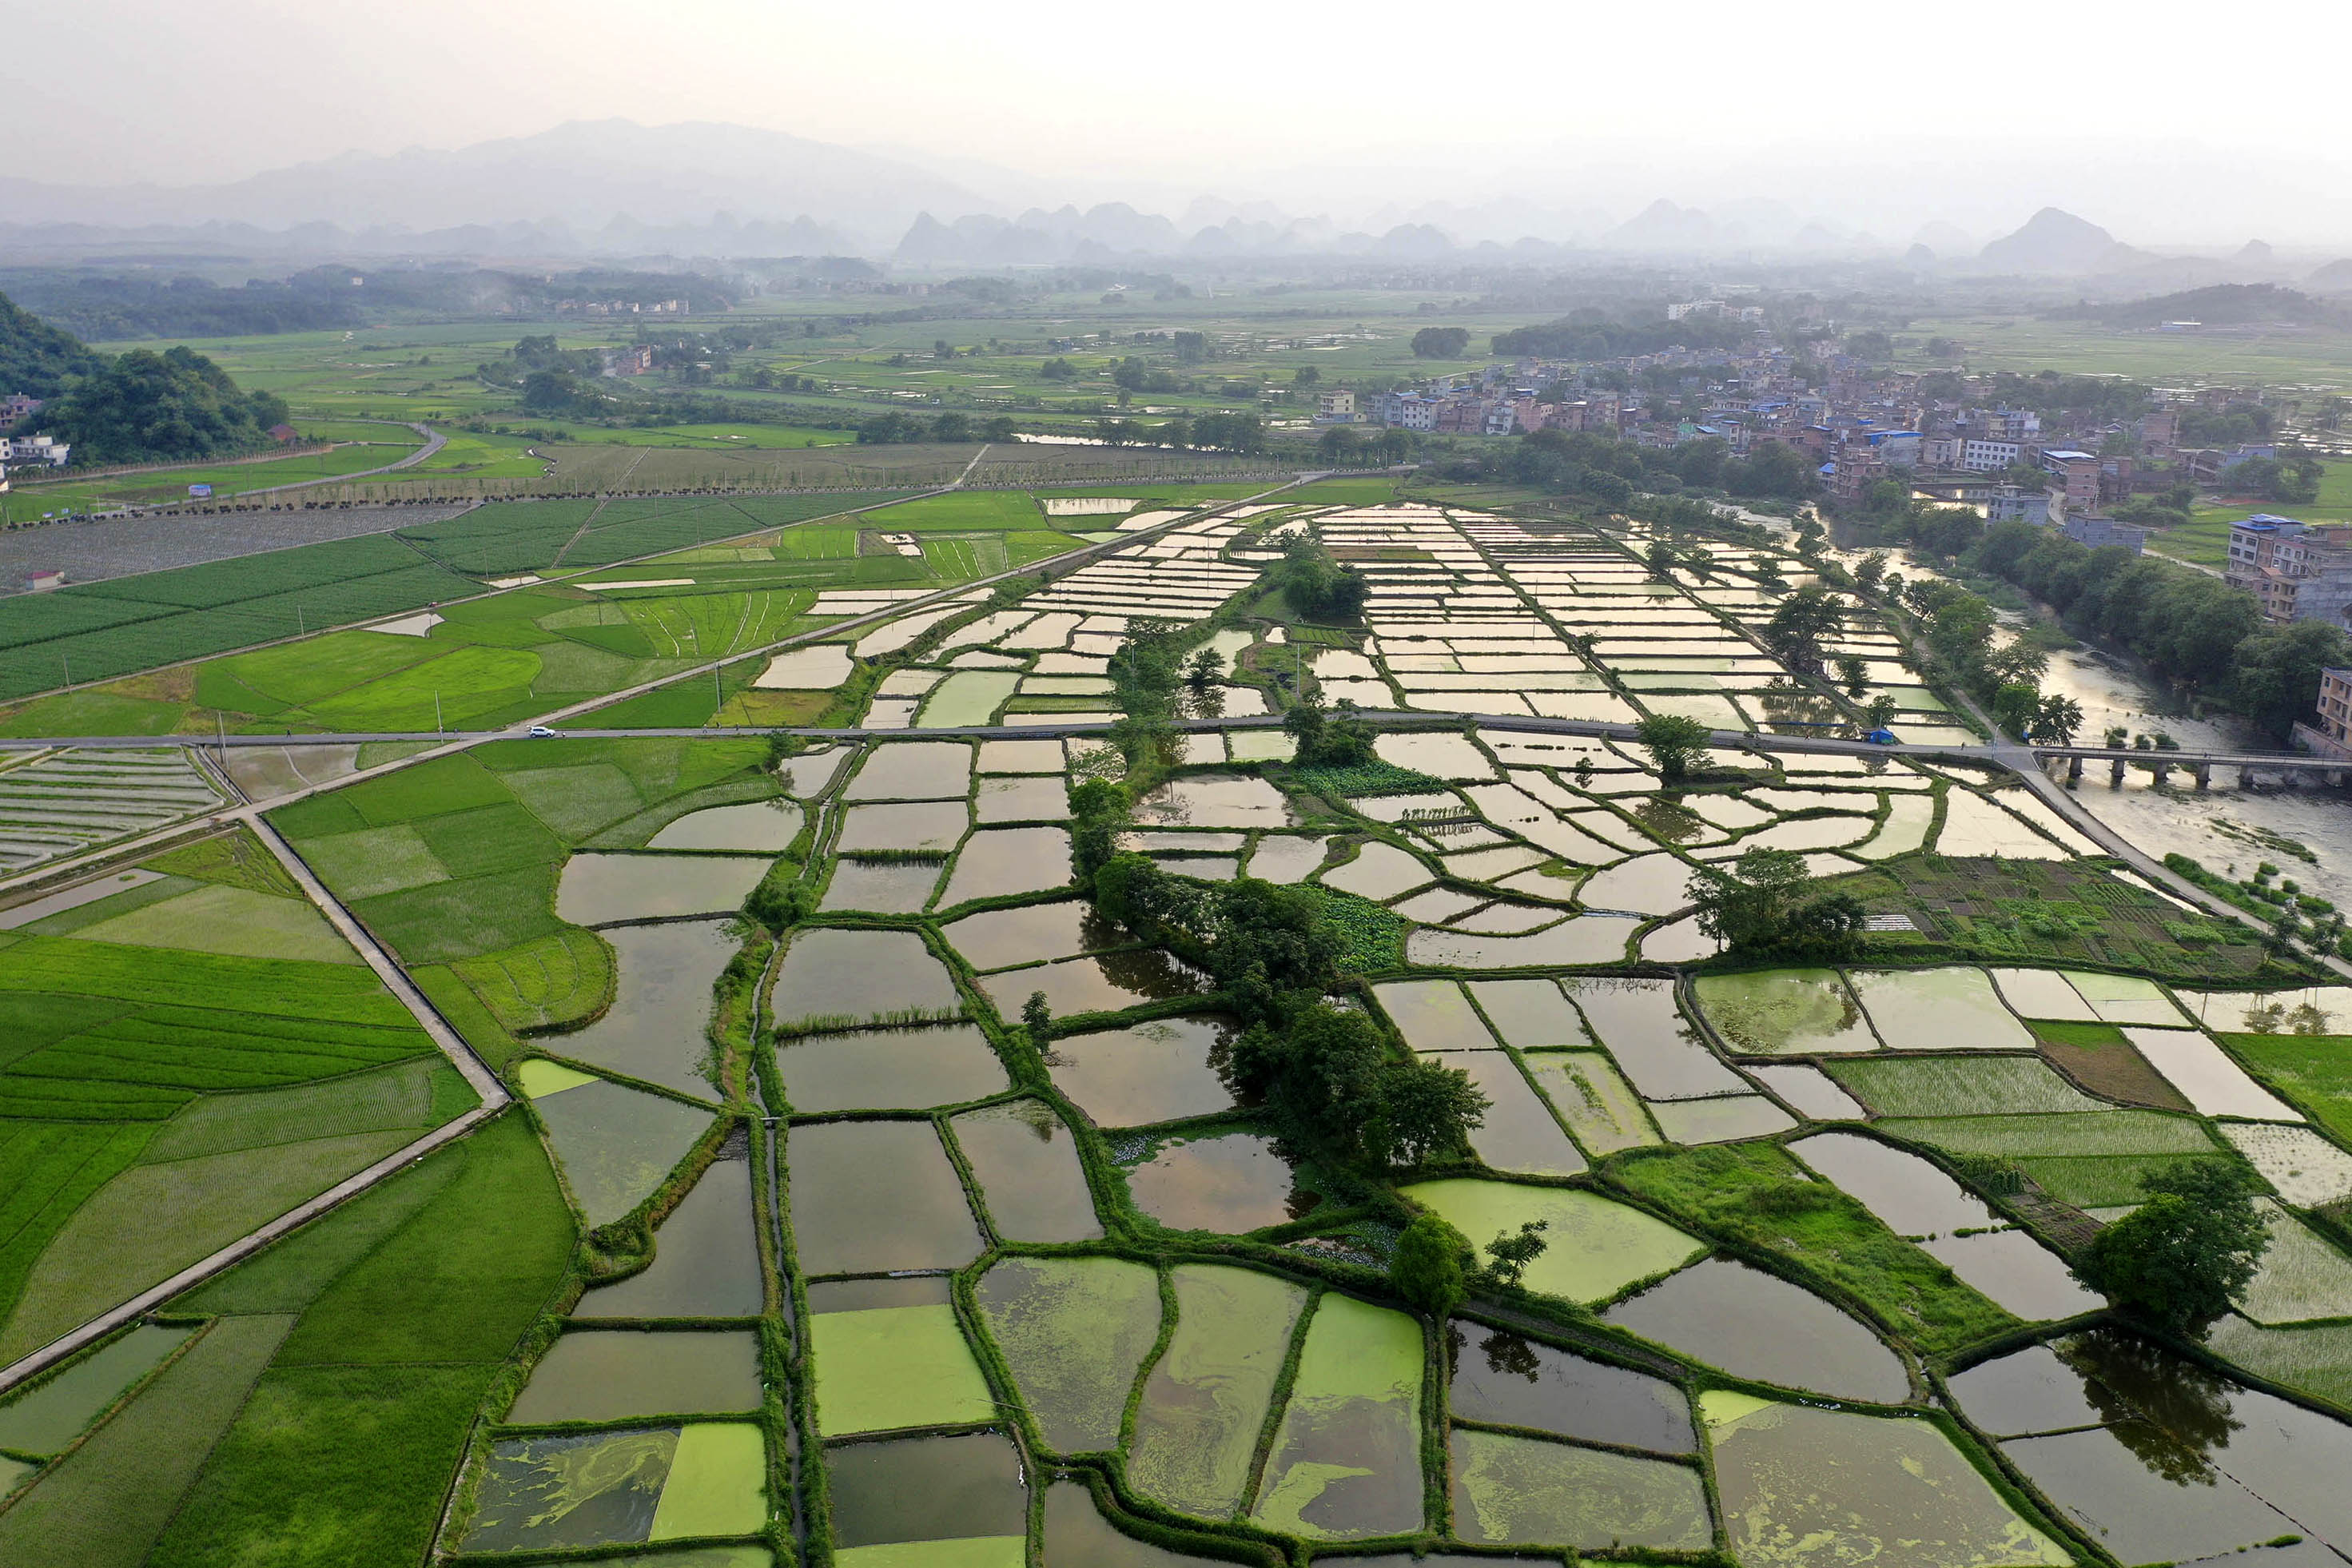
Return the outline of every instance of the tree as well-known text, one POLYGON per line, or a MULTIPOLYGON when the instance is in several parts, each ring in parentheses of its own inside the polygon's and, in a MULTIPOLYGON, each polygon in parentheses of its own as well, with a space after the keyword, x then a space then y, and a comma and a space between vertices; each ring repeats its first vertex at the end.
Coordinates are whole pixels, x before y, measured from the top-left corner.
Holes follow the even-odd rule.
POLYGON ((1736 951, 1783 950, 1824 957, 1849 956, 1859 948, 1867 913, 1850 894, 1820 892, 1801 855, 1792 850, 1760 848, 1748 849, 1732 867, 1702 867, 1695 871, 1686 888, 1703 932, 1736 951))
POLYGON ((1319 383, 1321 378, 1319 369, 1314 365, 1300 366, 1295 371, 1292 379, 1293 384, 1302 388, 1314 386, 1319 383))
POLYGON ((1068 359, 1056 356, 1046 360, 1038 371, 1042 380, 1065 382, 1075 380, 1079 373, 1076 368, 1068 359))
POLYGON ((2273 737, 2284 742, 2296 721, 2315 712, 2321 670, 2352 664, 2352 639, 2342 630, 2320 621, 2299 621, 2282 626, 2267 626, 2245 638, 2235 650, 2230 690, 2233 703, 2273 737))
POLYGON ((1818 584, 1807 584, 1788 595, 1778 605, 1759 636, 1768 650, 1800 675, 1820 676, 1824 661, 1823 640, 1835 635, 1843 625, 1846 609, 1842 599, 1818 584))
POLYGON ((2173 1332, 2192 1332, 2229 1311, 2244 1295, 2271 1237, 2254 1199, 2257 1185, 2241 1166, 2215 1160, 2181 1163, 2143 1175, 2139 1184, 2149 1198, 2130 1215, 2104 1227, 2086 1248, 2074 1270, 2082 1279, 2127 1310, 2173 1332))
POLYGON ((1051 1008, 1044 991, 1033 991, 1023 1005, 1022 1013, 1023 1025, 1032 1043, 1042 1047, 1050 1036, 1052 1026, 1051 1008))
POLYGON ((1661 540, 1651 542, 1645 552, 1645 563, 1652 577, 1660 580, 1671 580, 1674 569, 1681 562, 1681 552, 1670 542, 1661 540))
POLYGON ((1858 656, 1841 656, 1835 662, 1840 681, 1850 697, 1860 698, 1866 689, 1869 683, 1868 661, 1858 656))
POLYGON ((1491 1102, 1459 1068, 1450 1068, 1434 1057, 1416 1056, 1410 1060, 1387 1062, 1378 1080, 1381 1110, 1377 1132, 1378 1151, 1388 1163, 1417 1165, 1435 1155, 1458 1152, 1466 1147, 1468 1133, 1479 1126, 1491 1102))
POLYGON ((1676 782, 1687 776, 1695 763, 1704 759, 1713 731, 1702 721, 1680 714, 1656 713, 1644 718, 1636 727, 1636 740, 1648 752, 1663 781, 1676 782))
MULTIPOLYGON (((68 383, 65 393, 35 416, 34 429, 71 442, 77 463, 194 459, 227 455, 268 446, 268 428, 288 419, 287 405, 272 393, 246 393, 212 361, 182 345, 160 353, 138 349, 68 383)), ((552 373, 569 384, 569 373, 552 373)))
POLYGON ((1327 463, 1342 464, 1358 450, 1359 440, 1354 431, 1344 426, 1335 426, 1325 427, 1318 440, 1318 456, 1327 463))
POLYGON ((1416 1215, 1400 1234, 1391 1256, 1389 1276, 1390 1285, 1402 1300, 1435 1321, 1444 1321, 1462 1303, 1466 1292, 1467 1276, 1475 1258, 1470 1243, 1456 1228, 1432 1212, 1416 1215))
POLYGON ((1470 335, 1468 330, 1456 327, 1431 327, 1419 330, 1411 341, 1412 352, 1417 359, 1458 359, 1464 355, 1470 335))
POLYGON ((2028 736, 2041 711, 2041 697, 2034 687, 2021 682, 2002 686, 1994 693, 1991 703, 1991 715, 2002 730, 2021 738, 2028 736))
POLYGON ((1864 725, 1871 731, 1887 730, 1891 725, 1898 710, 1898 700, 1890 693, 1882 692, 1871 699, 1864 710, 1864 725))
POLYGON ((1214 648, 1204 647, 1196 651, 1186 666, 1186 682, 1197 692, 1205 691, 1214 684, 1223 673, 1223 660, 1214 648))
POLYGON ((2064 746, 2072 746, 2074 735, 2084 721, 2084 713, 2079 702, 2060 693, 2043 697, 2030 730, 2028 738, 2037 742, 2064 746))
POLYGON ((1521 1284, 1527 1268, 1548 1248, 1544 1233, 1548 1228, 1548 1220, 1524 1221, 1517 1234, 1507 1231, 1499 1234, 1486 1248, 1489 1261, 1484 1272, 1486 1277, 1500 1287, 1516 1288, 1521 1284))

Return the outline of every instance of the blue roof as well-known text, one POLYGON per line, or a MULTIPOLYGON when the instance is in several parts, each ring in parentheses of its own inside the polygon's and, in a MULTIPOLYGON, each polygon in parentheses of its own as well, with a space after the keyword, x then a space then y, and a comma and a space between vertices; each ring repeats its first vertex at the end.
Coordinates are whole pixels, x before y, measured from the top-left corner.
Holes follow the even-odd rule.
POLYGON ((2273 531, 2281 527, 2303 527, 2299 520, 2271 514, 2252 514, 2231 526, 2262 531, 2273 531))

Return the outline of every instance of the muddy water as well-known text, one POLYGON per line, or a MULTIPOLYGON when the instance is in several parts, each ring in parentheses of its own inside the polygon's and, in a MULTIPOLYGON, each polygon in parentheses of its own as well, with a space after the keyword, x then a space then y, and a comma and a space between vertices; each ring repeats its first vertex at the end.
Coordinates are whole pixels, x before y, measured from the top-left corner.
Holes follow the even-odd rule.
POLYGON ((787 1100, 795 1113, 809 1114, 839 1110, 925 1109, 982 1100, 1009 1088, 1003 1066, 982 1031, 969 1023, 792 1037, 778 1041, 777 1058, 787 1100))
POLYGON ((719 922, 685 922, 615 929, 604 933, 617 955, 614 1002, 604 1015, 586 1027, 549 1042, 559 1054, 707 1100, 717 1094, 704 1070, 710 1049, 702 1028, 710 1009, 713 984, 737 949, 719 922))
POLYGON ((951 1268, 971 1261, 983 1247, 960 1181, 928 1121, 829 1122, 795 1128, 790 1137, 791 1215, 803 1268, 808 1276, 951 1268))
POLYGON ((508 1424, 524 1426, 578 1421, 617 1421, 669 1414, 718 1414, 757 1411, 762 1397, 757 1337, 748 1331, 651 1332, 627 1330, 590 1331, 567 1333, 542 1357, 507 1417, 508 1424))
POLYGON ((1746 1378, 1852 1398, 1895 1404, 1907 1396, 1909 1384, 1903 1364, 1868 1329, 1833 1306, 1800 1288, 1738 1262, 1708 1259, 1683 1271, 1603 1313, 1603 1321, 1746 1378))
POLYGON ((709 1167, 655 1231, 653 1261, 641 1272, 618 1282, 587 1290, 573 1314, 581 1320, 755 1316, 762 1310, 762 1287, 748 1155, 731 1148, 709 1167))
POLYGON ((836 1547, 851 1549, 912 1542, 983 1539, 1011 1540, 1016 1559, 1026 1532, 1027 1500, 1019 1452, 1006 1436, 988 1433, 854 1444, 834 1447, 826 1454, 831 1519, 836 1547))
POLYGON ((1417 1528, 1423 1518, 1418 1412, 1423 1361, 1423 1335, 1417 1320, 1332 1292, 1318 1303, 1252 1517, 1269 1528, 1328 1539, 1399 1533, 1417 1528))
POLYGON ((1688 1406, 1681 1390, 1670 1383, 1572 1354, 1509 1331, 1458 1321, 1450 1327, 1451 1410, 1458 1417, 1673 1454, 1691 1454, 1696 1447, 1688 1406))
POLYGON ((1129 1173, 1129 1189, 1138 1206, 1162 1225, 1178 1229, 1197 1229, 1239 1234, 1301 1218, 1319 1202, 1318 1195, 1297 1188, 1291 1166, 1276 1152, 1271 1141, 1256 1133, 1238 1132, 1164 1146, 1151 1160, 1129 1173))
POLYGON ((973 1173, 992 1225, 1001 1237, 1019 1241, 1071 1242, 1097 1238, 1103 1234, 1071 1131, 1040 1100, 1025 1099, 964 1113, 952 1119, 953 1134, 973 1173))
POLYGON ((1056 1085, 1097 1124, 1108 1127, 1142 1126, 1212 1114, 1233 1108, 1237 1100, 1227 1080, 1228 1060, 1239 1021, 1220 1014, 1155 1020, 1127 1029, 1066 1037, 1053 1042, 1047 1064, 1056 1085))

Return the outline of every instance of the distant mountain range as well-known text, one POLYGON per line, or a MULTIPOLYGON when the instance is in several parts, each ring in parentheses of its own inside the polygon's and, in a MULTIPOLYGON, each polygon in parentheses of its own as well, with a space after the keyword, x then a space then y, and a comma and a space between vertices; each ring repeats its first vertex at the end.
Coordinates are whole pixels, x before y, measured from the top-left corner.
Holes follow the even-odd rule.
MULTIPOLYGON (((2124 280, 2148 292, 2298 279, 2257 240, 2231 257, 2164 257, 2126 245, 2094 223, 2051 206, 1980 249, 1949 223, 1928 223, 1906 241, 1875 237, 1763 197, 1696 207, 1661 198, 1628 218, 1526 198, 1390 205, 1343 224, 1326 215, 1295 216, 1266 203, 1194 197, 1171 217, 1121 202, 1013 210, 1002 197, 1048 183, 970 160, 944 159, 936 170, 918 153, 860 150, 768 131, 706 121, 651 127, 608 119, 453 150, 343 155, 205 187, 72 187, 0 178, 0 251, 16 258, 292 255, 339 260, 404 256, 515 260, 667 256, 729 258, 859 255, 929 268, 1294 257, 1356 258, 1407 264, 1458 261, 1542 264, 1601 254, 1676 260, 1851 258, 1903 266, 1923 274, 2124 280)), ((2352 260, 2323 267, 2305 285, 2324 293, 2352 289, 2352 260)))
POLYGON ((803 224, 866 244, 896 238, 923 210, 970 211, 986 204, 962 186, 909 163, 774 132, 704 121, 648 128, 614 120, 567 123, 538 135, 483 142, 448 152, 412 150, 387 156, 354 153, 266 173, 235 184, 191 187, 66 187, 17 179, 0 180, 0 224, 132 228, 225 224, 273 231, 325 224, 343 230, 497 228, 520 223, 601 232, 618 225, 623 247, 648 229, 708 227, 722 216, 734 223, 803 224))

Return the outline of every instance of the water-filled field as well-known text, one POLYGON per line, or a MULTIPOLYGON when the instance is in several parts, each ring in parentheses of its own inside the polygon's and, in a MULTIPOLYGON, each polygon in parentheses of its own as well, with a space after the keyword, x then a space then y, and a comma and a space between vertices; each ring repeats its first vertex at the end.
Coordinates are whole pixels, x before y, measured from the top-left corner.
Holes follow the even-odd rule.
MULTIPOLYGON (((478 1106, 463 1068, 514 1102, 0 1399, 0 1559, 167 1563, 587 1554, 613 1563, 760 1568, 826 1552, 845 1568, 1304 1560, 1339 1543, 1367 1564, 1718 1553, 1736 1563, 2048 1563, 2352 1552, 2336 1478, 2352 1462, 2352 1265, 2340 1241, 2352 1176, 2328 1041, 2293 1021, 2310 992, 2242 941, 2113 875, 2048 805, 1948 759, 1722 751, 1677 784, 1632 737, 1507 731, 1479 721, 1690 714, 1760 738, 1851 700, 1795 690, 1759 631, 1810 563, 1759 544, 1654 574, 1642 522, 1612 531, 1430 504, 1265 499, 1254 517, 1210 515, 1145 485, 1056 514, 1021 492, 953 494, 828 535, 691 546, 531 595, 528 617, 466 609, 418 662, 339 636, 318 662, 244 655, 198 677, 310 721, 402 713, 465 652, 475 717, 560 691, 514 654, 591 684, 716 641, 737 663, 629 700, 612 728, 742 725, 745 737, 497 740, 426 759, 272 746, 278 835, 207 834, 0 907, 0 1346, 30 1352, 478 1106), (2270 1246, 2196 1362, 2129 1334, 2071 1267, 2160 1172, 2245 1164, 2270 1246), (1690 915, 1696 877, 1771 847, 1906 922, 1834 957, 1727 953, 1690 915), (1319 621, 1266 588, 1267 526, 1310 526, 1368 584, 1361 617, 1319 621), (1095 524, 1125 547, 1049 581, 956 585, 1024 533, 1095 524), (1245 715, 1293 709, 1305 680, 1375 715, 1376 744, 1342 764, 1245 715), (1064 733, 1132 701, 1139 628, 1177 647, 1176 733, 1064 733), (1425 1130, 1438 1089, 1469 1104, 1469 1124, 1425 1130), (817 743, 763 731, 830 715, 817 743)), ((1835 637, 1926 731, 1959 733, 1877 611, 1853 606, 1835 637)))

